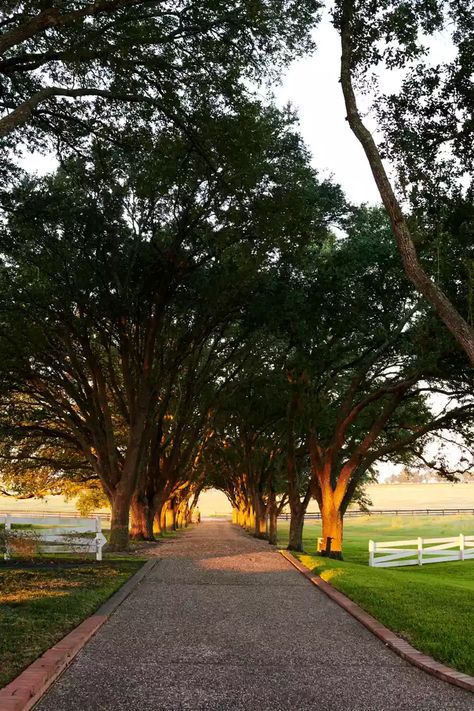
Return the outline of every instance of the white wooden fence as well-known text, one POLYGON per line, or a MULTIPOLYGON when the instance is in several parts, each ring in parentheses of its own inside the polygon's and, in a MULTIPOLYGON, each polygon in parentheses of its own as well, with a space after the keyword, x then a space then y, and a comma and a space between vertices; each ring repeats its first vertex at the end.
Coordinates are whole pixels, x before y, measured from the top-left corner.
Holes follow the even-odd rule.
POLYGON ((460 534, 459 536, 444 538, 420 538, 408 540, 381 542, 369 541, 369 567, 389 567, 413 565, 421 565, 430 563, 454 561, 461 561, 474 558, 474 536, 467 536, 460 534))
MULTIPOLYGON (((102 560, 102 547, 107 542, 101 530, 101 522, 100 517, 86 518, 40 515, 30 515, 26 516, 6 514, 0 514, 0 525, 4 524, 6 531, 11 531, 13 525, 19 524, 23 525, 27 524, 31 525, 33 529, 26 529, 25 534, 32 533, 42 552, 50 553, 67 552, 91 552, 96 554, 96 560, 102 560)), ((4 555, 5 560, 10 557, 10 553, 7 540, 6 549, 4 555)))

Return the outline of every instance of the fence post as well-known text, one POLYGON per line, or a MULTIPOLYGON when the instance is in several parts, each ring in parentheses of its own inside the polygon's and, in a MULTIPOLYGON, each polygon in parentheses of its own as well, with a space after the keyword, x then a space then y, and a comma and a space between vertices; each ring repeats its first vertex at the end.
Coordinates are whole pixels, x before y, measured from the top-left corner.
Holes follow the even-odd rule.
MULTIPOLYGON (((8 543, 8 536, 6 536, 5 539, 5 546, 4 559, 5 561, 10 559, 10 549, 8 543)), ((11 529, 11 516, 10 514, 6 514, 5 519, 5 532, 12 530, 11 529)))
POLYGON ((376 550, 376 544, 373 540, 369 540, 369 565, 370 567, 374 567, 374 557, 376 550))
POLYGON ((99 540, 99 535, 101 532, 101 521, 98 515, 95 517, 96 523, 96 560, 98 561, 102 561, 102 544, 100 538, 99 540))
POLYGON ((465 538, 463 534, 459 534, 459 545, 460 549, 459 554, 459 558, 462 562, 464 560, 465 542, 465 538))
POLYGON ((423 562, 422 556, 423 552, 423 539, 420 537, 418 537, 418 544, 417 548, 418 554, 418 565, 422 566, 423 562))

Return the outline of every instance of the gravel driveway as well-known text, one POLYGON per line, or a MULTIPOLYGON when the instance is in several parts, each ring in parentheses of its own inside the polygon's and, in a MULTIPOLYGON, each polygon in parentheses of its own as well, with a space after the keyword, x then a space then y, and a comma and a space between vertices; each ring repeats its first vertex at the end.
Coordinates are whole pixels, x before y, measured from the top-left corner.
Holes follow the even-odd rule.
POLYGON ((199 711, 427 711, 474 710, 474 695, 440 681, 409 665, 389 650, 367 630, 312 585, 266 543, 255 540, 228 522, 206 522, 175 538, 157 546, 160 562, 90 641, 35 709, 39 711, 199 711))

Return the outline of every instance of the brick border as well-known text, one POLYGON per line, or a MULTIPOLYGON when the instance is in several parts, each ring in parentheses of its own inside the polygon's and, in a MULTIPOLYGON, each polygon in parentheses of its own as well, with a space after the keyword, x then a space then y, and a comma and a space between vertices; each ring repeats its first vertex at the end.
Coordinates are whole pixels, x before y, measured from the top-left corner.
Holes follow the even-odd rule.
POLYGON ((439 679, 474 693, 474 677, 457 671, 420 652, 373 617, 366 612, 348 597, 336 589, 329 583, 316 575, 288 551, 280 549, 279 553, 292 565, 313 584, 356 619, 381 640, 393 651, 407 661, 439 679))
POLYGON ((97 631, 108 619, 138 585, 151 571, 160 559, 149 560, 110 597, 96 612, 81 623, 62 639, 31 664, 12 681, 0 690, 0 711, 28 711, 34 707, 54 682, 65 670, 77 654, 97 631))

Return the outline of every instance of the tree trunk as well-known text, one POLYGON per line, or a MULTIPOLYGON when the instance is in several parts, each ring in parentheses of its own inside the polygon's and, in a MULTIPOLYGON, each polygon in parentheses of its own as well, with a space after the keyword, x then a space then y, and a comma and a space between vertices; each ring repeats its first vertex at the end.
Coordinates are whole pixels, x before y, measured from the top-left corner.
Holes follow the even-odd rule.
POLYGON ((295 440, 294 427, 296 411, 300 404, 299 393, 295 390, 288 406, 288 434, 287 461, 288 500, 291 512, 288 550, 303 551, 303 534, 304 518, 311 495, 311 488, 308 484, 303 500, 300 499, 300 493, 298 479, 298 471, 295 453, 295 440))
POLYGON ((291 513, 288 549, 301 552, 303 551, 303 541, 302 543, 305 509, 302 507, 296 507, 290 505, 291 513))
POLYGON ((265 539, 267 536, 267 531, 266 516, 260 514, 255 516, 255 523, 254 536, 260 539, 265 539))
POLYGON ((131 526, 131 537, 137 540, 154 540, 153 523, 155 512, 152 503, 150 503, 145 495, 136 494, 132 497, 131 510, 132 519, 131 526))
POLYGON ((343 516, 340 507, 336 506, 334 499, 334 493, 331 487, 326 487, 323 493, 321 512, 322 520, 322 549, 320 553, 323 556, 342 560, 343 528, 343 516))
POLYGON ((272 487, 269 494, 268 507, 268 526, 267 537, 270 544, 276 545, 277 541, 277 525, 278 509, 276 501, 276 496, 275 492, 272 487))
POLYGON ((158 527, 161 533, 166 533, 167 529, 167 518, 166 514, 167 508, 167 504, 165 503, 160 506, 157 510, 156 519, 157 519, 158 527))
POLYGON ((272 507, 272 508, 269 514, 268 542, 272 545, 277 545, 277 523, 278 515, 276 507, 272 507))
POLYGON ((189 522, 190 509, 188 501, 186 501, 182 508, 181 520, 182 522, 182 527, 186 528, 188 526, 189 522))
POLYGON ((176 525, 178 529, 179 529, 183 528, 184 524, 184 514, 183 509, 180 505, 177 510, 176 517, 176 525))
POLYGON ((175 530, 175 518, 173 509, 171 508, 170 507, 169 503, 168 503, 165 508, 165 513, 166 529, 170 531, 175 530))
POLYGON ((255 498, 254 512, 255 510, 254 525, 254 536, 260 539, 265 539, 267 536, 266 513, 266 506, 257 495, 255 498))
POLYGON ((252 507, 248 507, 246 510, 245 521, 245 529, 250 532, 254 526, 255 525, 254 520, 254 513, 252 507))
POLYGON ((129 518, 130 512, 131 496, 122 491, 117 490, 113 496, 112 501, 111 527, 108 548, 109 551, 121 551, 128 550, 129 544, 129 518))
POLYGON ((175 499, 173 499, 171 505, 170 509, 171 513, 171 530, 176 531, 178 528, 178 516, 177 505, 175 499))
POLYGON ((268 516, 268 541, 272 546, 276 546, 277 542, 278 526, 278 512, 276 506, 271 506, 268 516))
POLYGON ((155 513, 153 524, 153 532, 156 539, 156 535, 160 536, 162 532, 161 523, 161 515, 158 509, 155 513))

